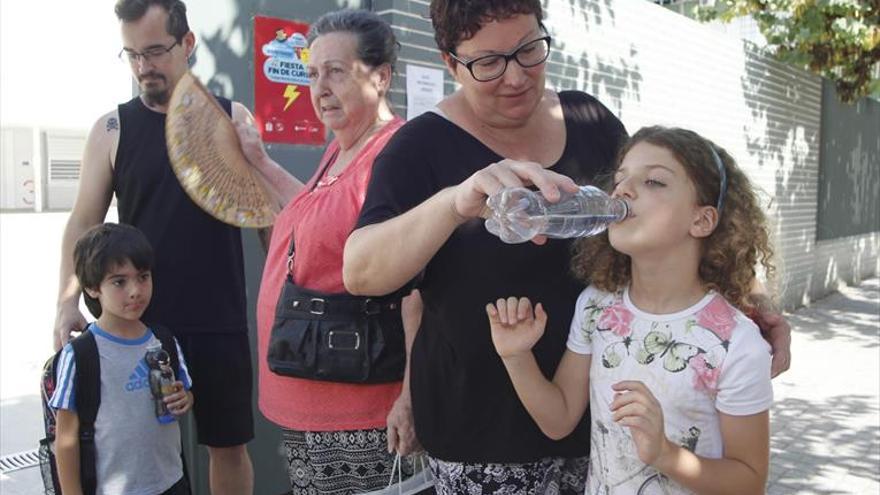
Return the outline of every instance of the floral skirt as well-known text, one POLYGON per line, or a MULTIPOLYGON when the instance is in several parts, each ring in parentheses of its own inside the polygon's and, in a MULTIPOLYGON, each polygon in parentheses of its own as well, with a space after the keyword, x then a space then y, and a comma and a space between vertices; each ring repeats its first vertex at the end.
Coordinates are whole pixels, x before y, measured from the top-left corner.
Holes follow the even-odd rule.
POLYGON ((444 461, 429 457, 429 463, 436 480, 435 489, 438 495, 456 495, 460 494, 475 495, 501 494, 520 495, 584 495, 585 485, 589 463, 589 457, 567 458, 545 458, 537 462, 517 464, 475 464, 444 461))
MULTIPOLYGON (((388 486, 395 455, 387 452, 387 429, 382 429, 357 430, 321 432, 308 432, 289 430, 283 430, 283 443, 288 463, 288 471, 293 495, 344 494, 357 494, 379 489, 388 486)), ((403 472, 405 476, 412 473, 412 465, 404 461, 403 472)))

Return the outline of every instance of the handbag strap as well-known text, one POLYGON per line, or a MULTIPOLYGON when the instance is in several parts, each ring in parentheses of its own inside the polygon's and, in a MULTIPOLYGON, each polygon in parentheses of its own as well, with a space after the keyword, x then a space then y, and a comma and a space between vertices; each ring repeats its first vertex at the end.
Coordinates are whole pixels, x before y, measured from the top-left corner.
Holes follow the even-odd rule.
POLYGON ((287 293, 281 293, 285 304, 275 313, 290 316, 305 316, 309 319, 322 319, 332 317, 348 316, 353 317, 378 315, 382 313, 400 311, 401 299, 399 295, 395 293, 388 296, 377 297, 354 296, 346 294, 317 295, 313 296, 306 294, 288 297, 287 293))
MULTIPOLYGON (((340 147, 337 147, 329 158, 325 162, 319 174, 315 177, 309 190, 310 193, 315 190, 319 182, 324 178, 330 167, 336 160, 338 156, 340 147)), ((292 230, 290 244, 287 253, 287 272, 292 278, 293 272, 293 265, 295 249, 295 233, 292 230)))

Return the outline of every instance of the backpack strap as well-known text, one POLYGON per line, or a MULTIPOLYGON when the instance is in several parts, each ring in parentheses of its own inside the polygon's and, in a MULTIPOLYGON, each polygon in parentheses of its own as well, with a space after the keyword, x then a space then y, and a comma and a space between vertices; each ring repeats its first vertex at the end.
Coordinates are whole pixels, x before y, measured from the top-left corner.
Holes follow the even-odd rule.
POLYGON ((94 334, 86 329, 80 336, 71 341, 76 368, 75 380, 76 400, 76 407, 79 420, 80 468, 81 486, 85 495, 94 494, 97 486, 95 438, 95 422, 100 403, 100 360, 94 334))
POLYGON ((41 385, 40 389, 44 415, 44 424, 47 442, 55 442, 56 434, 57 411, 48 405, 48 404, 58 386, 57 379, 58 367, 63 348, 57 351, 44 365, 41 385))
POLYGON ((154 335, 160 342, 163 349, 170 356, 170 364, 176 378, 179 379, 180 361, 176 345, 173 334, 165 327, 158 325, 151 325, 151 329, 154 335))

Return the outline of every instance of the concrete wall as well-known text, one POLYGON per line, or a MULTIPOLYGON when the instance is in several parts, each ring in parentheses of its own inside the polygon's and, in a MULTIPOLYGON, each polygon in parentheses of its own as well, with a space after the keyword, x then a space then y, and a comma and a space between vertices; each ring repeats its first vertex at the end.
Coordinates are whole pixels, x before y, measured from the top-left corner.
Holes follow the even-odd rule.
POLYGON ((857 282, 880 271, 880 170, 880 101, 863 99, 851 105, 841 103, 837 98, 832 84, 827 81, 823 82, 822 114, 822 129, 817 214, 817 241, 810 293, 811 298, 820 297, 844 282, 857 282))
POLYGON ((814 256, 814 266, 811 276, 811 284, 808 299, 818 299, 837 289, 843 285, 853 285, 880 273, 880 233, 874 232, 865 234, 843 237, 837 239, 817 241, 814 256))
POLYGON ((817 239, 828 240, 880 231, 880 101, 864 98, 854 104, 843 104, 837 98, 833 85, 827 81, 823 86, 822 142, 820 157, 819 200, 817 215, 817 239))

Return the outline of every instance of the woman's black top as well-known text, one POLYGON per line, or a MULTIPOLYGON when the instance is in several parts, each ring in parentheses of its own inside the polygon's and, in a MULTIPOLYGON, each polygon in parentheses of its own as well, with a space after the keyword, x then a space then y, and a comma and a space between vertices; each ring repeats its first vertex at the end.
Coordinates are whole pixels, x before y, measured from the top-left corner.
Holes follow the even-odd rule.
MULTIPOLYGON (((481 219, 472 219, 459 227, 432 258, 417 281, 424 303, 421 327, 412 349, 411 384, 416 432, 421 443, 431 455, 447 461, 513 463, 534 461, 549 456, 575 457, 589 455, 589 412, 572 435, 558 442, 545 437, 520 402, 505 369, 492 344, 485 306, 500 297, 525 296, 544 305, 550 317, 543 337, 533 349, 542 372, 551 379, 564 351, 576 299, 584 285, 569 273, 572 240, 549 240, 543 247, 530 243, 507 245, 486 230, 481 219)), ((446 187, 457 185, 477 171, 503 158, 458 126, 438 114, 429 112, 418 117, 401 128, 377 158, 358 227, 374 224, 402 214, 446 187)), ((549 169, 570 176, 579 184, 592 183, 598 175, 611 171, 618 151, 627 134, 621 122, 596 99, 582 92, 568 91, 559 94, 565 116, 566 142, 562 158, 549 169)))

